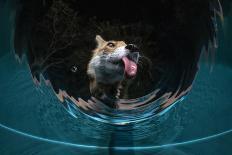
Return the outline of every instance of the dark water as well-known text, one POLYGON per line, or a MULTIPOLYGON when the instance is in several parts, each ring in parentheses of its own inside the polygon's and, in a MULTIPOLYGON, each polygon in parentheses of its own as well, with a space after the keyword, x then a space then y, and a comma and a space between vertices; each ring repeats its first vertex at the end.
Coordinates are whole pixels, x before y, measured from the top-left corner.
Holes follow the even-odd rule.
POLYGON ((231 47, 232 31, 228 28, 232 26, 232 16, 225 19, 224 26, 224 34, 220 34, 220 42, 213 68, 203 60, 200 65, 200 69, 195 80, 192 91, 186 98, 161 115, 148 120, 136 123, 130 126, 116 126, 100 122, 92 119, 80 112, 76 114, 76 118, 69 114, 63 106, 53 94, 53 91, 42 83, 40 87, 36 87, 31 79, 29 68, 26 62, 18 63, 15 58, 12 46, 9 41, 12 35, 10 25, 11 19, 7 10, 0 8, 1 21, 7 21, 0 25, 0 74, 0 124, 0 154, 87 154, 139 154, 180 155, 184 154, 189 155, 201 154, 206 155, 210 154, 215 155, 219 154, 228 155, 232 154, 232 116, 231 112, 232 106, 232 60, 231 47))

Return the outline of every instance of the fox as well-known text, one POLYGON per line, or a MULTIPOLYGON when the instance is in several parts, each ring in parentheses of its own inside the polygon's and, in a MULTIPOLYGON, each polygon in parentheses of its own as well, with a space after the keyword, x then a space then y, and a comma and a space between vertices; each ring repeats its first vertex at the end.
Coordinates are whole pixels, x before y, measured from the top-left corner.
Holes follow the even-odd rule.
POLYGON ((137 76, 138 68, 138 60, 140 56, 140 52, 138 47, 133 44, 127 44, 123 41, 117 41, 113 40, 107 41, 103 39, 100 35, 96 35, 96 48, 92 52, 92 56, 87 66, 87 74, 89 78, 90 83, 89 84, 90 94, 99 99, 107 104, 111 104, 118 99, 127 96, 127 90, 131 80, 137 76))

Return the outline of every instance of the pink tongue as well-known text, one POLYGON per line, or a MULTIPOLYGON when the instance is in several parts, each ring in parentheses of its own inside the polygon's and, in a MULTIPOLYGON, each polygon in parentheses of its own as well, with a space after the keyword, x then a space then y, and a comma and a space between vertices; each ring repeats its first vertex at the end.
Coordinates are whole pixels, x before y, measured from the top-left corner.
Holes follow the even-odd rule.
POLYGON ((137 71, 137 64, 134 62, 130 60, 126 57, 123 57, 122 59, 124 63, 125 67, 125 72, 128 76, 132 77, 136 75, 137 71))

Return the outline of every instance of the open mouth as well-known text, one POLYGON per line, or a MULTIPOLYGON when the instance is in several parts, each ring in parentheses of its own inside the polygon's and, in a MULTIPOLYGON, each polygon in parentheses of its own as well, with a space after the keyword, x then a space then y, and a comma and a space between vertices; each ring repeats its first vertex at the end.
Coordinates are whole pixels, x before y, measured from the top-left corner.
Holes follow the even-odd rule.
POLYGON ((129 58, 125 56, 125 57, 122 58, 123 64, 124 62, 124 68, 125 66, 124 71, 127 77, 131 78, 135 76, 137 72, 137 64, 133 61, 129 59, 129 58))
POLYGON ((127 56, 122 57, 122 60, 124 64, 124 72, 126 76, 126 77, 131 78, 135 77, 137 73, 137 65, 139 54, 137 51, 136 53, 132 53, 127 56))
POLYGON ((137 72, 137 64, 139 57, 139 53, 137 52, 133 52, 135 53, 131 53, 127 55, 126 55, 119 59, 111 59, 110 62, 115 65, 119 65, 123 67, 124 67, 124 73, 127 78, 132 78, 136 76, 137 72))

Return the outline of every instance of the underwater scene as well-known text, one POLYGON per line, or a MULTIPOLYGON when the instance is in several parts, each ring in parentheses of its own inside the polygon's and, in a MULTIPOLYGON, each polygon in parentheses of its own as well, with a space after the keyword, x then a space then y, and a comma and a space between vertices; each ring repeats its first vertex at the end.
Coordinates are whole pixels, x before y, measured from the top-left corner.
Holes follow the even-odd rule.
POLYGON ((142 155, 232 155, 232 150, 232 39, 232 2, 228 0, 158 0, 154 2, 117 1, 57 0, 0 0, 0 155, 29 155, 33 154, 46 155, 142 155))

